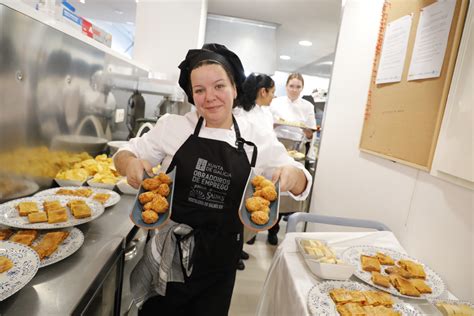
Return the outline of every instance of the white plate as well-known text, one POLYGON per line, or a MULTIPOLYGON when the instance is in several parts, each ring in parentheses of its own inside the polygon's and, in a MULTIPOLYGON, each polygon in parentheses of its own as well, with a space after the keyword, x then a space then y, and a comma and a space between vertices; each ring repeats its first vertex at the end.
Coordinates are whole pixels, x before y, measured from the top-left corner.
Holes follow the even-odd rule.
POLYGON ((98 202, 89 199, 72 196, 44 195, 46 196, 37 196, 18 199, 0 205, 0 224, 12 227, 28 229, 53 229, 77 226, 91 221, 99 217, 104 211, 104 206, 98 202), (19 202, 37 202, 39 211, 43 211, 43 201, 59 200, 61 204, 66 207, 68 215, 68 221, 58 223, 50 224, 46 222, 40 223, 29 223, 27 216, 19 216, 18 210, 16 208, 19 202), (81 199, 85 201, 91 209, 91 217, 79 219, 74 218, 66 205, 69 200, 77 200, 81 199))
MULTIPOLYGON (((342 260, 357 267, 353 274, 363 281, 370 285, 393 295, 413 299, 421 299, 436 298, 443 294, 446 288, 445 284, 439 275, 427 266, 416 259, 409 256, 391 249, 372 246, 354 246, 345 250, 342 254, 342 260), (426 274, 426 278, 425 282, 432 288, 432 294, 423 294, 419 297, 407 296, 399 293, 397 289, 392 286, 389 289, 375 284, 371 280, 371 273, 362 270, 360 259, 361 253, 370 256, 374 256, 377 252, 381 252, 389 256, 396 261, 403 259, 407 259, 422 265, 426 274)), ((382 266, 382 270, 387 266, 382 266)), ((380 272, 384 274, 386 273, 380 272)))
POLYGON ((79 180, 74 180, 60 179, 56 178, 54 179, 57 184, 62 187, 74 186, 75 187, 79 186, 83 186, 87 179, 83 181, 79 180))
POLYGON ((9 270, 0 274, 0 301, 2 301, 15 293, 25 286, 36 274, 40 265, 40 261, 38 256, 34 250, 24 245, 17 243, 5 241, 0 241, 0 255, 8 257, 13 263, 13 267, 9 270))
MULTIPOLYGON (((339 315, 336 309, 336 305, 331 298, 328 291, 339 288, 350 290, 364 291, 371 290, 371 288, 360 283, 351 281, 325 281, 313 286, 308 293, 308 309, 312 315, 323 316, 328 316, 339 315)), ((404 316, 415 316, 420 314, 412 305, 394 300, 393 310, 400 312, 404 316)))
POLYGON ((90 187, 106 189, 111 190, 113 190, 115 186, 115 184, 103 183, 98 182, 94 182, 93 179, 91 179, 87 181, 87 183, 90 187))
POLYGON ((470 302, 466 301, 457 300, 443 299, 428 299, 428 300, 435 308, 440 315, 444 315, 443 314, 436 304, 437 303, 443 303, 453 305, 466 305, 471 308, 474 309, 474 304, 470 302))
MULTIPOLYGON (((40 268, 45 267, 60 261, 68 257, 77 251, 82 245, 84 241, 84 236, 82 232, 77 228, 74 227, 63 229, 69 231, 69 236, 59 245, 57 250, 52 254, 48 257, 43 258, 40 262, 40 268)), ((36 245, 48 231, 42 231, 38 237, 33 243, 33 245, 36 245)))
POLYGON ((121 192, 125 194, 135 195, 137 194, 139 190, 134 188, 130 185, 128 183, 126 179, 127 178, 122 178, 122 179, 118 181, 116 185, 121 192))
MULTIPOLYGON (((83 188, 90 189, 94 192, 93 193, 89 198, 85 198, 89 201, 93 201, 97 202, 98 201, 93 200, 93 196, 98 193, 103 193, 110 194, 110 195, 109 199, 105 202, 104 207, 106 208, 112 206, 116 204, 120 201, 120 195, 116 192, 108 189, 91 187, 85 187, 83 188)), ((56 195, 56 192, 60 189, 76 190, 79 188, 74 186, 68 187, 64 186, 66 187, 57 188, 53 188, 41 191, 35 194, 35 196, 42 196, 51 195, 59 197, 74 197, 76 196, 64 195, 56 195)))

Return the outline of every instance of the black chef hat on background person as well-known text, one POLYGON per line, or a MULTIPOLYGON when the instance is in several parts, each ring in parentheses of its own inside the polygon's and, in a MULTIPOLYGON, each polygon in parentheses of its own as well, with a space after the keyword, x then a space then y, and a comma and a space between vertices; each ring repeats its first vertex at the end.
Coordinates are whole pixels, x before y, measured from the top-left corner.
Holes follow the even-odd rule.
POLYGON ((202 49, 193 49, 189 50, 185 58, 178 67, 181 70, 179 80, 179 84, 186 94, 190 103, 194 104, 194 103, 190 81, 190 76, 191 72, 198 63, 205 60, 210 60, 215 61, 222 65, 233 77, 234 83, 235 81, 238 96, 241 96, 243 92, 242 85, 246 78, 243 66, 238 56, 226 47, 226 46, 214 43, 204 44, 202 49))

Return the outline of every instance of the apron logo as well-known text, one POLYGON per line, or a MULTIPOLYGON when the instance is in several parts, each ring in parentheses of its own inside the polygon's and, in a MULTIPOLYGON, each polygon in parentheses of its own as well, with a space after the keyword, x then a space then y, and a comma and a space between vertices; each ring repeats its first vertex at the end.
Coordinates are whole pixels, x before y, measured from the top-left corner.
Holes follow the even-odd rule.
POLYGON ((200 158, 199 157, 195 168, 197 170, 204 171, 206 170, 206 166, 208 162, 207 160, 200 158))

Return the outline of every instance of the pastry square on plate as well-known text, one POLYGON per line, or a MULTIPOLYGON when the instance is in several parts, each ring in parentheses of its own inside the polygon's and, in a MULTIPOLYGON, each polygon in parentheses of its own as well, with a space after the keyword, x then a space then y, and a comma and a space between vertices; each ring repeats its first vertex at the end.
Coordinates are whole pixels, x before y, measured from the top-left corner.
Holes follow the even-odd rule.
POLYGON ((389 276, 392 284, 400 293, 404 295, 418 297, 421 295, 417 288, 411 284, 408 280, 396 274, 392 274, 389 276))
POLYGON ((50 201, 44 201, 43 203, 43 207, 44 211, 48 213, 49 211, 63 208, 59 200, 52 200, 50 201))
POLYGON ((30 213, 34 212, 38 212, 39 210, 37 205, 36 202, 20 202, 18 205, 18 209, 20 217, 21 216, 26 216, 30 213))
POLYGON ((352 295, 349 293, 351 292, 344 289, 334 289, 330 291, 329 294, 333 301, 337 304, 342 304, 350 302, 352 298, 352 295))
POLYGON ((5 256, 0 256, 0 273, 6 272, 7 271, 11 268, 13 267, 13 263, 10 259, 5 256))
POLYGON ((28 219, 30 223, 34 223, 47 222, 48 219, 47 214, 46 212, 36 212, 28 214, 28 219))
POLYGON ((71 211, 74 217, 78 219, 83 218, 90 217, 91 215, 91 211, 90 207, 86 204, 76 204, 71 206, 71 211))
POLYGON ((405 278, 411 278, 412 276, 409 272, 402 268, 397 266, 392 266, 394 267, 389 267, 385 269, 385 272, 390 275, 392 274, 396 274, 401 276, 405 278))
POLYGON ((385 265, 394 265, 395 263, 393 259, 389 256, 381 252, 377 252, 376 254, 376 258, 379 260, 380 264, 385 265))
POLYGON ((93 199, 101 203, 101 204, 105 204, 106 201, 110 198, 110 194, 106 193, 98 193, 93 196, 93 199))
POLYGON ((419 292, 423 294, 426 293, 432 293, 432 291, 431 287, 426 284, 424 280, 414 278, 416 279, 411 279, 409 280, 410 282, 419 292))
POLYGON ((93 190, 88 188, 81 188, 76 190, 75 195, 85 197, 89 197, 93 194, 93 190))
POLYGON ((85 204, 87 203, 83 200, 71 200, 67 202, 67 206, 70 208, 74 205, 85 204))
POLYGON ((389 288, 390 286, 390 280, 388 276, 383 275, 380 273, 376 271, 372 271, 372 275, 371 279, 373 283, 384 287, 389 288))
POLYGON ((20 230, 15 233, 10 239, 10 241, 17 242, 28 246, 32 244, 32 242, 36 239, 38 232, 35 230, 20 230))
POLYGON ((347 315, 365 315, 365 312, 362 306, 358 304, 354 303, 348 303, 346 304, 337 306, 337 310, 340 314, 344 316, 347 315))
POLYGON ((362 269, 365 271, 371 272, 374 271, 380 272, 381 268, 379 260, 375 257, 373 257, 365 255, 361 255, 361 261, 362 269))
POLYGON ((409 260, 399 260, 397 264, 406 270, 415 278, 420 278, 424 279, 426 278, 426 274, 422 265, 409 260))
POLYGON ((0 231, 0 240, 7 240, 13 233, 14 232, 10 229, 3 229, 1 230, 0 231))
POLYGON ((62 222, 66 222, 68 219, 67 213, 65 208, 61 208, 61 209, 50 210, 48 213, 48 223, 50 224, 62 222))

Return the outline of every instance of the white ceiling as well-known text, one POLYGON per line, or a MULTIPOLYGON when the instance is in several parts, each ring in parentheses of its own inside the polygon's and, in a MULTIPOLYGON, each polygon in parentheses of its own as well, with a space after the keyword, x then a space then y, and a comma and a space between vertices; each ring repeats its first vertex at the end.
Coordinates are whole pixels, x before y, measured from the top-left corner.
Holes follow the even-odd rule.
MULTIPOLYGON (((282 60, 277 57, 277 70, 288 72, 299 72, 310 75, 317 75, 329 78, 340 20, 341 12, 341 0, 208 0, 208 13, 274 23, 278 24, 276 39, 277 43, 276 56, 285 55, 291 56, 291 60, 282 60), (310 47, 303 47, 297 43, 301 40, 309 40, 314 44, 310 47)), ((136 0, 85 0, 84 4, 77 0, 68 0, 83 17, 99 20, 130 24, 135 22, 136 0)), ((188 0, 166 0, 170 1, 190 1, 188 0)))

